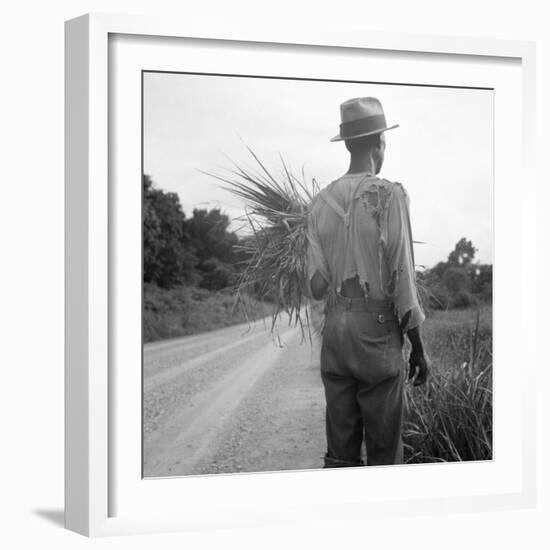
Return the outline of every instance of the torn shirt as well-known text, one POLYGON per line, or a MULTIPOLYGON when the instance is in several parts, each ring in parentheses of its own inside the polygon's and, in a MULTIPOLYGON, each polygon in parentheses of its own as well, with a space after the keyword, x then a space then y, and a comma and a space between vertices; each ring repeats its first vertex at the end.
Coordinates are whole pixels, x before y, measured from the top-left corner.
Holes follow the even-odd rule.
POLYGON ((412 234, 409 213, 409 197, 401 184, 376 177, 364 173, 346 175, 333 182, 315 196, 311 206, 308 219, 308 282, 319 271, 333 290, 339 291, 343 281, 357 276, 367 295, 375 299, 390 299, 394 304, 398 316, 401 322, 406 313, 410 311, 405 331, 420 325, 426 319, 419 302, 416 284, 412 234))

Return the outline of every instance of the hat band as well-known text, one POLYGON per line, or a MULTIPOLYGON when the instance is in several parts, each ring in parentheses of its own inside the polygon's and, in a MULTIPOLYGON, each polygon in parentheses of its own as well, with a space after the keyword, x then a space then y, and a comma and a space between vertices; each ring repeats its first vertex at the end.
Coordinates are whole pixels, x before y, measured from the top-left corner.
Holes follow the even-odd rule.
POLYGON ((382 130, 387 127, 384 114, 374 115, 346 122, 340 124, 340 137, 344 139, 371 132, 382 130))

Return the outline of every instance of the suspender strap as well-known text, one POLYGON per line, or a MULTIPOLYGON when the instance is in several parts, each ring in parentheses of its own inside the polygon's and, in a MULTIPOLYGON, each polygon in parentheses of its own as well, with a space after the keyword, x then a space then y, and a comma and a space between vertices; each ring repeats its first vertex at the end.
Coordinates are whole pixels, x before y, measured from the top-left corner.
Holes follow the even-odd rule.
POLYGON ((321 197, 329 207, 333 209, 336 214, 343 219, 345 227, 349 226, 350 211, 351 207, 346 213, 340 204, 325 190, 319 192, 321 197))
MULTIPOLYGON (((319 194, 324 202, 342 219, 346 229, 345 234, 345 255, 349 254, 349 246, 351 237, 350 222, 350 216, 354 203, 355 196, 360 185, 365 181, 375 177, 371 174, 367 174, 364 178, 360 179, 356 185, 351 196, 351 200, 347 211, 344 211, 343 207, 331 196, 327 189, 322 190, 319 194)), ((333 284, 332 287, 337 293, 341 288, 335 289, 333 284)))
MULTIPOLYGON (((327 189, 325 189, 320 192, 321 197, 325 202, 343 221, 346 228, 349 228, 350 222, 350 213, 353 206, 353 199, 350 203, 348 210, 344 211, 342 207, 329 193, 327 189)), ((374 177, 370 174, 367 174, 365 178, 361 179, 357 184, 352 195, 352 200, 355 196, 357 190, 361 184, 368 179, 374 177)))

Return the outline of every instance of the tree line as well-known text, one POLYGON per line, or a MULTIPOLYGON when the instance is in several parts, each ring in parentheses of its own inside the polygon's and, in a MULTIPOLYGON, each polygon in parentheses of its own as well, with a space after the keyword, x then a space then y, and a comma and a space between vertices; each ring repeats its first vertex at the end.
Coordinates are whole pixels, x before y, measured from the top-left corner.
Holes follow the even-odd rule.
POLYGON ((235 247, 239 240, 235 234, 229 231, 230 219, 218 209, 194 209, 191 218, 186 217, 177 194, 163 191, 155 186, 150 176, 143 175, 143 278, 145 283, 153 283, 165 289, 183 285, 194 286, 211 290, 218 290, 234 285, 238 276, 238 266, 242 264, 243 258, 235 247))
MULTIPOLYGON (((220 209, 194 209, 191 217, 187 218, 176 193, 163 191, 155 186, 150 176, 144 174, 142 183, 143 187, 143 281, 154 284, 161 288, 167 289, 179 286, 192 286, 214 291, 232 287, 237 283, 240 272, 246 264, 246 255, 237 245, 242 244, 242 239, 229 230, 230 220, 220 209)), ((476 249, 470 240, 461 238, 445 262, 440 262, 432 268, 417 272, 420 291, 425 305, 438 309, 467 307, 480 302, 490 302, 492 298, 492 265, 475 262, 476 249)))
POLYGON ((482 303, 492 303, 492 288, 493 268, 492 264, 484 264, 474 261, 477 250, 471 241, 463 237, 456 244, 454 249, 449 255, 446 261, 440 262, 433 267, 417 273, 417 278, 421 295, 425 304, 435 309, 462 308, 482 303))

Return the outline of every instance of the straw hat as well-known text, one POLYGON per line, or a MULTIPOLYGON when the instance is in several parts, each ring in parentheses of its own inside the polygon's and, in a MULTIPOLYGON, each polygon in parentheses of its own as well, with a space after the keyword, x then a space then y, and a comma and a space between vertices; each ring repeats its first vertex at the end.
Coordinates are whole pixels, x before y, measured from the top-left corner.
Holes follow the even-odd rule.
POLYGON ((357 138, 383 132, 397 127, 400 125, 387 126, 385 117, 381 103, 377 98, 371 97, 364 97, 362 98, 353 98, 343 102, 340 106, 341 118, 340 133, 331 139, 332 142, 357 138))

